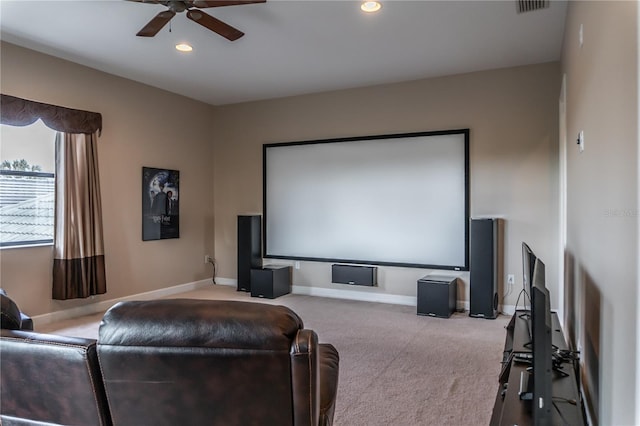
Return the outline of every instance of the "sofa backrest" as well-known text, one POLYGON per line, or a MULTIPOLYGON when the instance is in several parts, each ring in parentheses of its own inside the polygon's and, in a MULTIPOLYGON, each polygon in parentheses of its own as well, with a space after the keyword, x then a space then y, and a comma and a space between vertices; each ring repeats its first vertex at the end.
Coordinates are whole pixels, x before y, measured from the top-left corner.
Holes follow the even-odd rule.
POLYGON ((111 423, 97 357, 95 340, 43 334, 27 331, 1 329, 0 334, 0 416, 2 425, 47 424, 72 425, 110 425, 111 423))
POLYGON ((138 302, 120 302, 107 311, 101 323, 98 341, 98 355, 103 374, 108 401, 114 424, 154 425, 158 424, 203 425, 271 425, 318 424, 317 336, 312 330, 304 330, 301 318, 288 308, 269 304, 229 301, 173 299, 138 302), (301 335, 304 341, 296 340, 301 335))

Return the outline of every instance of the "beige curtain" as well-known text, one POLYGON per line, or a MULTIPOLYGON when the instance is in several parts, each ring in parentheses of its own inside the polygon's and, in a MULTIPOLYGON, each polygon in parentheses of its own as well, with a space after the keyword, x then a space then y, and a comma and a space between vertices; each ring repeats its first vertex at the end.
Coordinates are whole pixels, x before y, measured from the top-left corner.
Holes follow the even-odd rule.
POLYGON ((56 141, 56 207, 55 219, 53 285, 53 299, 61 299, 83 298, 106 292, 102 224, 101 199, 99 185, 97 153, 97 136, 102 130, 102 114, 38 102, 0 93, 0 123, 15 126, 26 126, 40 119, 49 127, 59 132, 56 141))
POLYGON ((97 153, 97 132, 92 134, 59 132, 56 139, 56 192, 53 279, 53 298, 60 300, 88 297, 106 292, 102 222, 102 216, 97 153))

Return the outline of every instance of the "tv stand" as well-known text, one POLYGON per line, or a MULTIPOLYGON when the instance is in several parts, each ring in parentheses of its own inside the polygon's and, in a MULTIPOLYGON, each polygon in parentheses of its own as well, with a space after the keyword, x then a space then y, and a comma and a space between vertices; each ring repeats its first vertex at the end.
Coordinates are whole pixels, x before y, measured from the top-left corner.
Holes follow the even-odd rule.
MULTIPOLYGON (((511 426, 515 425, 524 426, 533 424, 530 408, 531 400, 527 397, 531 391, 528 387, 529 369, 531 365, 529 361, 531 354, 529 325, 528 320, 530 311, 518 310, 512 317, 506 328, 507 332, 503 356, 503 366, 499 378, 499 385, 490 424, 494 426, 511 426)), ((576 363, 575 357, 561 360, 554 358, 554 367, 560 362, 563 368, 559 371, 555 371, 552 386, 554 405, 552 412, 552 425, 586 425, 584 413, 578 386, 576 363)), ((552 312, 553 346, 566 353, 568 349, 558 320, 557 313, 552 312)))

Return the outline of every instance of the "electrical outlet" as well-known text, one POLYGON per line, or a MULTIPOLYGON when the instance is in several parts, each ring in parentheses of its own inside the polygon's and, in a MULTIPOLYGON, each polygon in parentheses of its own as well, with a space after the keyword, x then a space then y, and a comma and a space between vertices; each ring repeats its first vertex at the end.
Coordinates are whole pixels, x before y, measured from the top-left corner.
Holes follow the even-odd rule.
POLYGON ((300 263, 299 261, 295 261, 294 267, 297 271, 298 270, 300 269, 300 263))
POLYGON ((579 151, 581 154, 584 150, 584 131, 580 131, 578 136, 577 143, 579 146, 579 151))
POLYGON ((513 285, 515 284, 515 275, 513 274, 508 274, 507 279, 508 284, 512 286, 513 285))
POLYGON ((209 256, 208 254, 204 256, 204 262, 205 264, 210 263, 212 263, 212 258, 211 260, 210 254, 209 256))

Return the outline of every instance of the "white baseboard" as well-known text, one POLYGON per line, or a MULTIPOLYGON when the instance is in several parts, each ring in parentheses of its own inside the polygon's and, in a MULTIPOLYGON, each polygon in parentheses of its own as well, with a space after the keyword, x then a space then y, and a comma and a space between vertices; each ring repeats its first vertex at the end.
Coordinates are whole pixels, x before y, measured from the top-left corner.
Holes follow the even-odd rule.
MULTIPOLYGON (((210 278, 203 280, 137 294, 120 298, 112 299, 32 317, 34 324, 41 325, 105 311, 118 302, 123 301, 156 299, 211 286, 210 278)), ((360 291, 293 285, 292 290, 293 294, 361 301, 379 303, 383 303, 413 306, 417 306, 417 298, 413 296, 408 296, 366 291, 360 291)), ((238 280, 227 278, 216 278, 216 285, 236 286, 238 280)), ((515 305, 502 305, 498 308, 503 314, 512 315, 515 311, 515 305)), ((469 305, 468 301, 457 301, 457 310, 469 311, 469 305)))
MULTIPOLYGON (((416 306, 416 297, 410 296, 405 296, 374 292, 364 292, 358 291, 337 289, 292 285, 292 294, 307 295, 312 296, 362 301, 384 303, 416 306)), ((237 280, 228 278, 216 278, 216 284, 233 286, 237 286, 237 280)))
POLYGON ((292 293, 295 294, 352 300, 371 302, 394 304, 416 306, 416 297, 373 292, 364 292, 348 290, 313 287, 292 285, 292 293))
POLYGON ((237 281, 236 279, 224 278, 220 278, 216 277, 215 282, 219 285, 233 286, 237 286, 237 281))
MULTIPOLYGON (((352 300, 413 306, 417 306, 417 297, 413 296, 407 296, 382 293, 364 292, 349 290, 322 288, 316 287, 298 286, 292 285, 292 293, 297 294, 324 297, 352 300)), ((515 306, 511 305, 500 305, 499 312, 506 315, 512 315, 515 311, 515 306)), ((458 311, 469 312, 469 302, 458 300, 456 306, 458 311)))
POLYGON ((147 300, 156 299, 202 288, 212 285, 210 279, 206 279, 200 281, 188 283, 166 288, 146 292, 124 297, 107 300, 63 310, 32 317, 34 324, 39 325, 47 324, 72 318, 106 311, 108 309, 116 303, 121 301, 142 300, 147 300))
MULTIPOLYGON (((413 306, 417 306, 417 297, 374 292, 368 292, 349 290, 292 285, 292 293, 295 294, 342 299, 394 304, 413 306)), ((515 309, 515 305, 499 305, 498 311, 505 315, 513 315, 515 309)), ((216 284, 236 286, 238 280, 229 278, 216 278, 216 284)), ((456 306, 458 310, 469 311, 469 302, 458 300, 456 306)))

